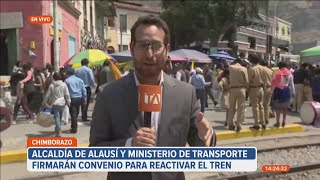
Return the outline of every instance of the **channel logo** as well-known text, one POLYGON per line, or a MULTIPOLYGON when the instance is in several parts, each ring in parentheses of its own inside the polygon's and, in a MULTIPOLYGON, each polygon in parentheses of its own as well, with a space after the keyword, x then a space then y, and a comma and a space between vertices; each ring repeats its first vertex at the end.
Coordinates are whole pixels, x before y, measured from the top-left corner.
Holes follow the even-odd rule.
POLYGON ((148 112, 160 112, 161 110, 161 86, 149 85, 141 85, 139 86, 138 87, 139 98, 138 101, 138 109, 139 111, 148 112))

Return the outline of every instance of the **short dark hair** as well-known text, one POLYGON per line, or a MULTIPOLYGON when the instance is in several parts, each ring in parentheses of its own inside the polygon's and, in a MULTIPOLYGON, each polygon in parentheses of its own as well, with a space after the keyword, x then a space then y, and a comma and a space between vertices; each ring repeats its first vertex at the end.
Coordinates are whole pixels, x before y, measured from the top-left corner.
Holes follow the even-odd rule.
POLYGON ((49 72, 53 72, 54 71, 54 67, 50 64, 46 64, 46 70, 47 68, 49 72))
POLYGON ((60 72, 54 72, 53 77, 53 78, 55 81, 60 80, 62 80, 62 77, 60 72))
POLYGON ((70 76, 75 74, 75 72, 74 68, 70 67, 67 67, 66 70, 66 74, 69 75, 70 75, 70 76))
POLYGON ((234 61, 234 63, 238 63, 242 65, 243 61, 239 58, 236 58, 234 61))
POLYGON ((268 62, 266 60, 262 60, 261 62, 260 60, 260 64, 263 66, 268 66, 268 62))
POLYGON ((108 64, 110 64, 108 60, 105 60, 103 64, 103 67, 108 66, 110 65, 108 64))
POLYGON ((22 69, 25 71, 27 71, 31 70, 31 67, 29 63, 24 64, 22 65, 22 69))
POLYGON ((254 64, 258 64, 260 61, 261 60, 259 56, 255 54, 254 56, 253 54, 250 60, 250 62, 254 64))
POLYGON ((136 35, 135 33, 137 28, 141 25, 154 25, 163 30, 165 34, 164 41, 164 43, 170 43, 170 34, 168 26, 166 22, 164 21, 159 17, 152 15, 146 15, 148 16, 143 16, 138 19, 134 24, 131 29, 131 42, 134 42, 136 37, 136 35))
POLYGON ((240 58, 245 58, 245 55, 242 51, 239 55, 240 58))
POLYGON ((279 69, 286 67, 287 67, 287 63, 284 61, 280 61, 279 63, 278 61, 277 67, 278 65, 279 69))
POLYGON ((34 74, 36 75, 40 75, 41 71, 41 68, 37 67, 35 68, 34 69, 34 74))
POLYGON ((307 63, 303 63, 302 65, 301 63, 301 68, 305 69, 308 65, 307 63))
POLYGON ((88 65, 89 64, 89 60, 86 58, 85 58, 81 60, 81 65, 83 66, 84 65, 88 65))

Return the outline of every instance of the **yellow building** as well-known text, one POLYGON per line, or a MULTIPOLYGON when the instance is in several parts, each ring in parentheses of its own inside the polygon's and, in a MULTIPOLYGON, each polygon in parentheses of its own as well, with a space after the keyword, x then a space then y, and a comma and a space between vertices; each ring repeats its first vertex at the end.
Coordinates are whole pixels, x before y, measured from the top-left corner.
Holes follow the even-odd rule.
POLYGON ((275 17, 276 23, 277 21, 276 37, 278 37, 278 39, 284 40, 289 42, 290 44, 291 42, 291 29, 292 25, 291 23, 279 18, 275 17))

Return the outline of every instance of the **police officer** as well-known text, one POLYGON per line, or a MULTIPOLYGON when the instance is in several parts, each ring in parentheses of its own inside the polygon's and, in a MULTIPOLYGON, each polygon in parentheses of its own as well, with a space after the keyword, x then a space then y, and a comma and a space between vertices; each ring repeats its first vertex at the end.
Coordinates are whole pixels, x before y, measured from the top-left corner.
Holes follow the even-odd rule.
POLYGON ((264 70, 264 74, 266 77, 264 92, 263 103, 264 111, 265 123, 268 124, 269 120, 269 108, 271 100, 271 84, 273 75, 273 71, 268 67, 268 62, 266 61, 261 61, 260 65, 261 64, 263 66, 264 70))
POLYGON ((260 129, 259 122, 264 130, 266 127, 264 116, 263 99, 264 95, 264 91, 266 79, 265 71, 263 67, 259 64, 260 60, 260 56, 254 55, 248 60, 252 63, 252 67, 248 69, 249 85, 249 96, 252 108, 253 115, 254 121, 254 126, 250 127, 250 129, 252 129, 256 130, 260 129))
POLYGON ((237 58, 232 65, 229 66, 229 78, 230 82, 229 87, 229 111, 228 120, 229 130, 234 130, 236 126, 236 130, 238 133, 241 129, 241 124, 243 120, 244 116, 244 111, 246 94, 246 90, 248 87, 248 75, 247 70, 246 68, 242 66, 243 61, 239 58, 237 58), (235 114, 236 108, 236 103, 237 105, 237 119, 235 125, 233 119, 235 114))

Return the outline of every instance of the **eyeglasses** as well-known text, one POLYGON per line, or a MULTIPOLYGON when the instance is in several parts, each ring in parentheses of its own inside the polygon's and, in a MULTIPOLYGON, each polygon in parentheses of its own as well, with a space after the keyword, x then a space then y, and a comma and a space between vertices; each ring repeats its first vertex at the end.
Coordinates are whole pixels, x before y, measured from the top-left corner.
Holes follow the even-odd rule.
POLYGON ((135 50, 138 52, 142 52, 140 53, 147 51, 151 46, 151 49, 153 53, 154 54, 158 54, 162 53, 167 45, 166 43, 160 42, 151 42, 153 43, 141 41, 138 41, 134 43, 135 50))

